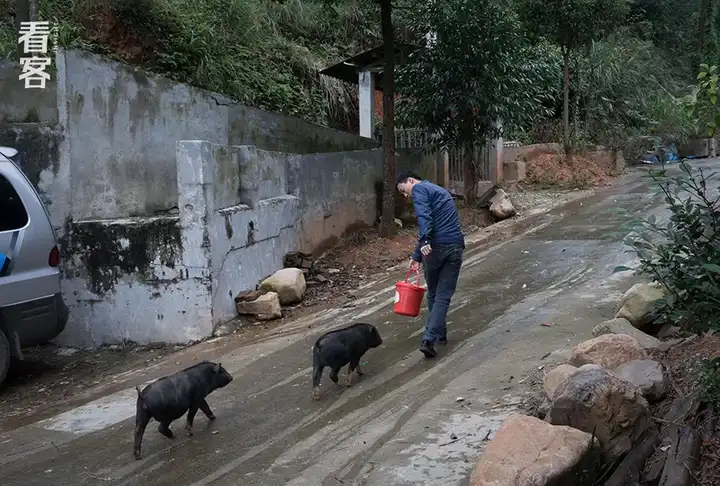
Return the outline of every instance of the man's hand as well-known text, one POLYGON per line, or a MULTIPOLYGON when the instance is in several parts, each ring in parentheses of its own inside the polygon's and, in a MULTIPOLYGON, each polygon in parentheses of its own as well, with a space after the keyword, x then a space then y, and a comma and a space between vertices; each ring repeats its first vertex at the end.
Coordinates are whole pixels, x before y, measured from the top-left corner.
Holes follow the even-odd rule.
POLYGON ((421 253, 423 256, 427 256, 431 253, 432 249, 431 250, 431 245, 428 244, 423 246, 420 249, 421 253))
POLYGON ((420 265, 420 263, 415 261, 411 259, 410 270, 414 272, 415 272, 419 271, 420 265))

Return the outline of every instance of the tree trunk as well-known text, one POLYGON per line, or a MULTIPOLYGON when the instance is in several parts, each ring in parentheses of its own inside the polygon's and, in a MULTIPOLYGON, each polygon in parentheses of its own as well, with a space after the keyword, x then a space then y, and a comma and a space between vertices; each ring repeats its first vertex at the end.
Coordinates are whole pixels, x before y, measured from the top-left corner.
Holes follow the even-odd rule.
POLYGON ((465 204, 469 207, 474 205, 477 198, 477 177, 474 160, 475 156, 475 148, 473 143, 466 143, 464 147, 463 158, 463 184, 465 204))
POLYGON ((699 9, 698 28, 698 32, 699 36, 698 41, 698 53, 700 62, 704 62, 707 49, 707 36, 709 32, 712 5, 711 4, 711 0, 701 0, 699 9))
POLYGON ((563 119, 563 143, 566 154, 570 154, 571 150, 570 143, 570 134, 569 111, 569 74, 570 52, 569 47, 563 48, 564 72, 563 82, 564 92, 563 119))
MULTIPOLYGON (((22 22, 26 22, 31 20, 30 13, 30 4, 29 0, 15 0, 15 18, 16 34, 14 35, 19 35, 20 28, 22 22)), ((17 44, 17 50, 18 60, 23 57, 27 57, 24 51, 24 44, 17 44)))
POLYGON ((392 21, 392 4, 390 0, 380 0, 381 10, 381 23, 384 48, 383 91, 383 135, 382 139, 383 159, 383 187, 382 220, 380 227, 380 236, 385 237, 392 237, 396 233, 395 218, 396 165, 395 160, 394 99, 395 90, 394 69, 394 35, 392 21))

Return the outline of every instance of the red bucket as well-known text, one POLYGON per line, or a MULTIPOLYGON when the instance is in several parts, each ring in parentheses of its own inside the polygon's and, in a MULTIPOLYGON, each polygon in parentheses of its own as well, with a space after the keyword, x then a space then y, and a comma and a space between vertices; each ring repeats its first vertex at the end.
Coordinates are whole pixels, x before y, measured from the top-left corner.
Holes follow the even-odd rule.
POLYGON ((419 271, 415 271, 417 278, 417 285, 408 281, 409 277, 413 270, 409 269, 404 282, 396 282, 396 288, 394 309, 394 313, 405 316, 414 317, 419 316, 422 303, 426 289, 419 286, 420 280, 419 271))

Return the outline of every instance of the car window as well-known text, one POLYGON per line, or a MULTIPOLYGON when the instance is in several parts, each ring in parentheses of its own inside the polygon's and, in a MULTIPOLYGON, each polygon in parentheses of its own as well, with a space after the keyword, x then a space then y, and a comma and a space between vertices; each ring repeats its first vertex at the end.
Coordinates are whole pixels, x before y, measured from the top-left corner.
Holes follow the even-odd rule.
POLYGON ((0 232, 17 230, 26 226, 28 222, 28 214, 18 194, 10 182, 4 176, 0 175, 0 232))

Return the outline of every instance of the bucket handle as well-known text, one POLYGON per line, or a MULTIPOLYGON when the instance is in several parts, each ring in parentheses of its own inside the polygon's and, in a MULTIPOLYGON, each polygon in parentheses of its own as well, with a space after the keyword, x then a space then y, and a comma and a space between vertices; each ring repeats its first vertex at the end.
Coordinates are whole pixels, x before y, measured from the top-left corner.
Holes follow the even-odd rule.
POLYGON ((420 286, 420 274, 419 269, 414 269, 411 267, 406 274, 405 283, 409 283, 408 282, 412 273, 415 273, 416 277, 417 277, 415 286, 420 286))

